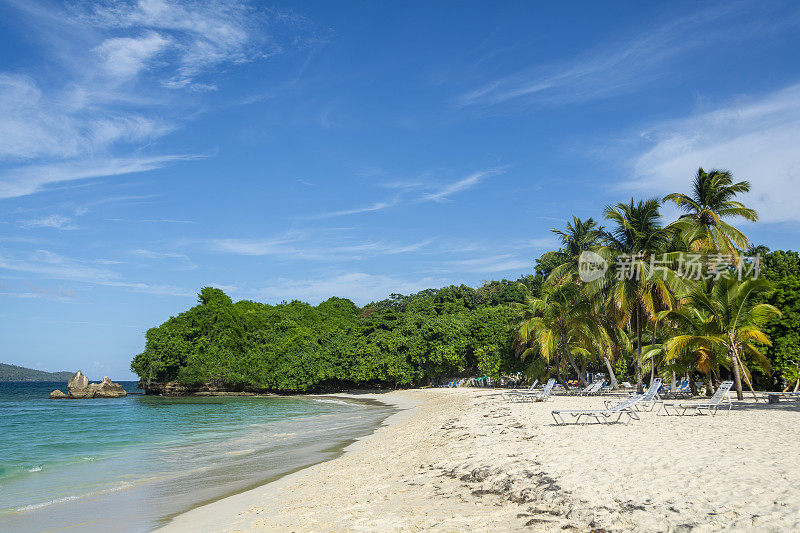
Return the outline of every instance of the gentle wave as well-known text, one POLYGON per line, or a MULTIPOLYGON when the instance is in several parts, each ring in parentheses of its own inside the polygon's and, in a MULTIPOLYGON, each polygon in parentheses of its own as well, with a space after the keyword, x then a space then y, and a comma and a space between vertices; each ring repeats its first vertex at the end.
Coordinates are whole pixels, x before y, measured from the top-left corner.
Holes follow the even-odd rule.
POLYGON ((34 465, 36 466, 27 467, 24 469, 28 472, 32 472, 31 473, 35 472, 39 472, 42 471, 43 467, 43 465, 34 465))
POLYGON ((349 402, 340 400, 328 399, 319 399, 315 398, 314 401, 322 403, 338 404, 343 405, 353 405, 349 402))
POLYGON ((77 495, 71 495, 44 502, 24 506, 15 508, 14 511, 19 512, 23 512, 35 510, 50 506, 55 504, 78 500, 84 498, 110 493, 126 489, 135 486, 129 482, 120 486, 99 491, 95 491, 77 495))

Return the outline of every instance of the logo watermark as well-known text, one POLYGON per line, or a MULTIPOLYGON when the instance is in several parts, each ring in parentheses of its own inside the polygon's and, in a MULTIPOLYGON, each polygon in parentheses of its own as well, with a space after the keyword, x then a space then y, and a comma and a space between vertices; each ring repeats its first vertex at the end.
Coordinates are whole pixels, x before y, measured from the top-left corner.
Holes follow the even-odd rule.
POLYGON ((633 280, 661 278, 671 275, 695 281, 729 279, 758 278, 760 274, 761 256, 757 255, 749 257, 720 254, 707 254, 680 252, 656 255, 632 254, 624 254, 615 257, 613 266, 599 254, 591 251, 583 251, 579 258, 578 267, 580 279, 586 283, 602 278, 611 267, 616 280, 633 280))
POLYGON ((578 264, 579 276, 581 280, 588 283, 589 282, 597 280, 605 275, 609 267, 607 260, 595 252, 589 251, 584 251, 580 254, 578 264))

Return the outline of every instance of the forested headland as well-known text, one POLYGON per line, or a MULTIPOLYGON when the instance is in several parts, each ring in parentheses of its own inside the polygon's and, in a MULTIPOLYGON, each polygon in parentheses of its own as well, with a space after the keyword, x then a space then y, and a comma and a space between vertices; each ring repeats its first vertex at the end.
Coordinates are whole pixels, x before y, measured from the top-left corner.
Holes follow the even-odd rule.
POLYGON ((19 366, 0 363, 0 381, 13 382, 47 382, 66 381, 72 376, 72 372, 65 371, 61 372, 50 372, 27 368, 19 366))
POLYGON ((234 302, 221 290, 207 286, 200 291, 197 305, 147 332, 145 351, 135 356, 130 368, 146 383, 175 382, 185 384, 215 383, 224 389, 287 392, 366 386, 419 386, 458 376, 498 376, 522 372, 529 378, 553 375, 562 380, 583 379, 587 370, 603 371, 642 384, 647 375, 690 376, 705 380, 710 388, 724 376, 735 377, 740 397, 744 386, 772 389, 790 386, 800 377, 800 257, 795 251, 774 251, 753 244, 729 219, 758 220, 758 214, 735 199, 750 188, 748 181, 735 182, 729 172, 698 170, 689 193, 619 203, 603 209, 604 223, 572 217, 566 228, 553 229, 562 246, 531 261, 531 273, 516 280, 489 281, 476 288, 455 285, 407 295, 393 294, 387 299, 360 308, 346 298, 333 297, 315 306, 299 301, 270 305, 246 300, 234 302), (607 269, 588 280, 581 270, 586 251, 603 262, 607 269), (675 203, 685 214, 675 221, 664 221, 660 211, 664 202, 675 203))

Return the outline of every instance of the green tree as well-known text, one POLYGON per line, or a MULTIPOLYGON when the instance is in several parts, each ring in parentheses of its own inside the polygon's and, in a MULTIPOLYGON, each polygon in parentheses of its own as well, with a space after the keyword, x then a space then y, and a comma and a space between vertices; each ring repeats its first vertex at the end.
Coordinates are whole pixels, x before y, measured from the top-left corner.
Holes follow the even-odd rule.
POLYGON ((573 283, 559 285, 544 285, 540 299, 528 295, 525 304, 518 306, 520 322, 517 332, 518 341, 528 347, 522 354, 523 359, 533 355, 538 355, 548 363, 556 358, 556 370, 560 372, 562 358, 568 362, 577 375, 582 384, 586 385, 585 377, 575 362, 574 354, 587 358, 597 353, 606 354, 611 340, 593 311, 591 303, 581 292, 580 288, 573 283))
POLYGON ((574 216, 572 222, 568 223, 565 231, 554 229, 550 230, 559 238, 562 246, 548 259, 559 265, 552 269, 548 277, 548 281, 554 283, 566 281, 578 281, 579 258, 584 251, 593 250, 601 244, 604 236, 603 228, 591 218, 584 221, 574 216))
POLYGON ((687 304, 696 311, 693 317, 686 313, 681 313, 680 318, 695 320, 694 333, 677 335, 666 342, 665 349, 670 359, 680 358, 688 354, 706 354, 710 356, 719 351, 723 351, 732 370, 738 399, 743 399, 742 384, 742 374, 752 389, 752 381, 748 363, 756 366, 763 371, 768 371, 770 367, 768 360, 760 350, 760 346, 770 346, 770 341, 761 328, 771 319, 781 315, 780 311, 772 305, 758 302, 759 297, 768 296, 772 289, 768 281, 761 279, 749 279, 744 281, 722 278, 709 284, 708 291, 702 285, 688 294, 687 304))
POLYGON ((764 331, 772 341, 772 346, 768 347, 765 352, 777 374, 784 379, 781 388, 793 386, 800 377, 800 306, 800 254, 793 251, 776 251, 769 253, 762 253, 761 277, 770 282, 775 290, 763 301, 781 309, 782 316, 773 318, 765 324, 764 331))
POLYGON ((613 222, 615 226, 605 235, 606 245, 601 252, 609 261, 617 261, 618 269, 609 269, 606 276, 589 284, 590 292, 596 293, 603 291, 607 295, 609 304, 608 315, 614 317, 619 325, 627 325, 634 333, 636 338, 636 381, 639 392, 643 392, 642 366, 643 334, 649 321, 654 319, 659 311, 672 309, 676 304, 674 292, 684 286, 674 271, 665 264, 660 268, 652 268, 650 259, 655 259, 669 248, 671 232, 661 226, 660 204, 656 198, 637 202, 633 198, 629 203, 622 203, 605 208, 605 218, 613 222))
POLYGON ((748 239, 745 234, 724 220, 731 217, 740 217, 753 222, 758 221, 758 213, 735 199, 738 194, 748 192, 751 186, 747 180, 734 183, 730 171, 714 170, 707 172, 699 168, 693 182, 691 194, 673 193, 666 196, 663 200, 674 202, 685 214, 673 225, 689 234, 697 250, 716 251, 732 255, 738 255, 738 250, 748 247, 748 239))

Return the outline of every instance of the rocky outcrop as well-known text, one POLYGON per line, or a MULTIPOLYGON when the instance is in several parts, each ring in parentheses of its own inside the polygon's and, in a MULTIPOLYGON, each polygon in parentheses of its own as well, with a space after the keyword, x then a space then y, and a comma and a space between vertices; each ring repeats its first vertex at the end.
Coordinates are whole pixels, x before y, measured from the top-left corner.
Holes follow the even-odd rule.
POLYGON ((57 399, 67 398, 76 399, 101 398, 117 398, 126 396, 127 394, 123 387, 119 384, 111 381, 106 375, 100 383, 90 383, 87 377, 79 370, 69 380, 67 386, 69 394, 67 395, 59 390, 54 391, 50 394, 50 398, 57 399))
POLYGON ((98 384, 90 384, 90 388, 95 392, 93 397, 100 398, 114 398, 127 396, 127 394, 123 387, 120 384, 112 382, 107 376, 98 384))
POLYGON ((67 386, 70 397, 76 398, 93 397, 89 395, 89 379, 79 370, 68 380, 67 386))

